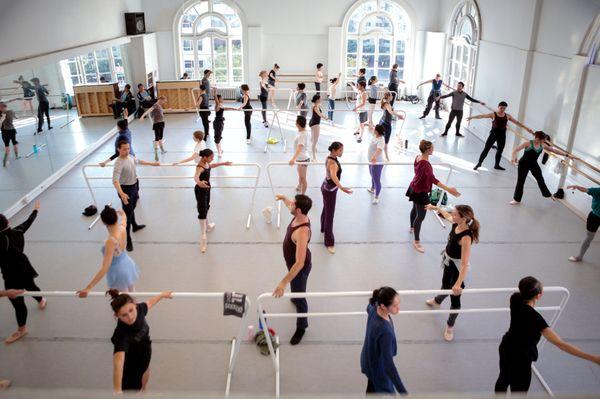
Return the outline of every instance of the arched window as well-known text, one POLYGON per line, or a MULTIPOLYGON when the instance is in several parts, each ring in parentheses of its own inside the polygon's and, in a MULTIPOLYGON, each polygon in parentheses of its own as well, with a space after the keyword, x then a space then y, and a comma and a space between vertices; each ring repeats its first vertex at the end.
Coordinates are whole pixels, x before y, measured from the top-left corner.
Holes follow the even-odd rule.
POLYGON ((459 81, 465 82, 465 91, 472 93, 476 67, 477 63, 477 54, 480 37, 480 18, 477 6, 473 0, 465 0, 457 5, 454 11, 450 25, 450 35, 447 52, 448 56, 447 67, 447 84, 454 88, 459 81))
POLYGON ((364 0, 357 3, 350 9, 345 21, 345 44, 344 72, 346 79, 353 80, 359 68, 366 68, 367 79, 371 76, 376 75, 381 83, 387 83, 389 78, 389 72, 393 64, 399 64, 398 77, 404 80, 407 50, 409 46, 411 29, 409 16, 404 9, 394 2, 389 0, 364 0))
POLYGON ((202 79, 204 69, 212 69, 216 83, 225 85, 242 83, 244 79, 243 72, 243 29, 240 17, 236 9, 221 0, 203 0, 191 4, 178 14, 175 26, 179 59, 178 67, 180 75, 187 72, 192 79, 202 79))

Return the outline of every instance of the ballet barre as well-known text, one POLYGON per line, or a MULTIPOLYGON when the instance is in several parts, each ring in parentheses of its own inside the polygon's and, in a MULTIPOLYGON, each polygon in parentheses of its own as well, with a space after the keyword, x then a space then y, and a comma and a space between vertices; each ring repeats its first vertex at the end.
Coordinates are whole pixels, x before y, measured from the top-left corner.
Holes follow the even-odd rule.
MULTIPOLYGON (((342 166, 366 166, 373 165, 396 166, 414 166, 414 162, 385 162, 381 163, 359 162, 343 162, 342 166)), ((272 178, 271 168, 275 166, 286 166, 290 168, 289 162, 271 162, 267 164, 266 170, 270 188, 272 193, 274 199, 276 194, 272 178)), ((448 173, 445 179, 445 184, 448 185, 448 182, 453 172, 453 167, 450 163, 438 162, 431 162, 432 166, 438 166, 448 168, 448 173)), ((281 225, 281 201, 277 201, 277 222, 276 224, 278 230, 281 225)), ((313 166, 317 165, 324 166, 325 162, 295 162, 295 165, 300 165, 313 166)), ((436 211, 434 214, 442 227, 446 228, 445 224, 436 211)), ((443 196, 444 192, 443 189, 441 195, 443 196)))
MULTIPOLYGON (((246 221, 246 229, 249 229, 251 223, 254 210, 256 193, 262 169, 258 163, 233 163, 227 167, 249 167, 256 168, 256 174, 252 175, 211 175, 211 179, 250 179, 254 180, 254 184, 252 188, 252 194, 246 221)), ((112 176, 89 176, 87 172, 87 168, 103 168, 103 167, 97 164, 87 164, 82 167, 82 173, 95 206, 98 207, 98 202, 89 180, 112 180, 112 176)), ((137 176, 138 180, 162 180, 193 179, 194 176, 177 175, 171 176, 158 175, 156 176, 137 176)), ((162 167, 196 167, 195 163, 177 164, 160 164, 159 166, 143 165, 135 165, 138 167, 144 168, 149 167, 153 168, 162 167)), ((91 230, 101 216, 97 216, 88 227, 88 230, 91 230)), ((107 165, 104 168, 108 168, 113 165, 107 165)))
MULTIPOLYGON (((323 312, 310 312, 306 313, 286 312, 271 313, 265 310, 264 301, 298 298, 363 298, 367 299, 371 297, 373 291, 349 291, 347 292, 322 292, 286 293, 280 298, 274 298, 271 293, 262 293, 256 300, 258 316, 265 336, 269 336, 269 328, 268 319, 275 319, 305 317, 328 317, 367 316, 367 311, 353 311, 337 312, 333 311, 323 312)), ((461 309, 400 310, 398 315, 466 314, 475 313, 510 313, 510 307, 482 307, 481 308, 461 309)), ((561 298, 558 306, 544 306, 536 307, 536 311, 554 312, 549 324, 550 329, 555 327, 570 297, 570 291, 564 287, 544 287, 544 293, 561 293, 561 298)), ((269 353, 275 372, 275 381, 276 397, 280 398, 280 354, 281 348, 280 346, 275 350, 270 339, 266 339, 269 353)), ((519 290, 515 288, 483 288, 481 289, 464 289, 461 295, 485 294, 510 294, 519 290)), ((453 295, 452 290, 401 290, 397 292, 401 298, 405 296, 436 295, 453 295)), ((554 396, 553 392, 536 367, 532 364, 532 369, 543 387, 550 396, 554 396)), ((537 350, 541 351, 545 340, 541 340, 537 350)), ((279 337, 275 337, 277 344, 279 337)))
MULTIPOLYGON (((247 324, 248 312, 251 306, 251 302, 246 295, 245 302, 244 312, 240 320, 236 335, 231 340, 231 345, 227 370, 227 375, 225 393, 225 397, 229 397, 231 389, 231 383, 235 365, 239 351, 240 345, 243 339, 247 324)), ((222 301, 226 292, 172 292, 172 299, 214 299, 222 301)), ((73 291, 26 291, 18 296, 31 297, 37 296, 50 297, 64 297, 76 299, 80 301, 85 299, 78 298, 77 293, 73 291)), ((128 292, 129 296, 140 298, 154 297, 161 294, 161 292, 128 292)), ((106 292, 89 292, 87 296, 94 298, 106 298, 106 292)))

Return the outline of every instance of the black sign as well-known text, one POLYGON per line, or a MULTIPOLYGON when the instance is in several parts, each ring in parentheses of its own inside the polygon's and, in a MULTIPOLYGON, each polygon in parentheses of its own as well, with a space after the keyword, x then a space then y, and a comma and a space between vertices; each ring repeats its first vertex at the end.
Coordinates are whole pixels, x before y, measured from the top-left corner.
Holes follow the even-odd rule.
POLYGON ((231 315, 236 316, 242 318, 245 312, 246 295, 241 293, 229 292, 225 292, 223 300, 223 316, 231 315))

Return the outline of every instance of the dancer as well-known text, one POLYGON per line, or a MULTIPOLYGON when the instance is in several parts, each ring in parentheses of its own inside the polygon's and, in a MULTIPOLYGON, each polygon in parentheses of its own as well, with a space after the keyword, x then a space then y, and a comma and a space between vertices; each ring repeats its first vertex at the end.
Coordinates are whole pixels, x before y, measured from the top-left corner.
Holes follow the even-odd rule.
MULTIPOLYGON (((216 92, 216 88, 215 87, 211 87, 211 83, 210 78, 213 72, 209 69, 205 69, 203 72, 203 77, 201 81, 201 85, 204 85, 205 89, 206 105, 208 107, 210 107, 210 95, 216 92)), ((208 134, 207 132, 204 133, 208 134)))
POLYGON ((442 93, 442 87, 443 83, 440 73, 436 74, 434 79, 428 80, 421 83, 416 87, 417 89, 421 86, 425 84, 431 83, 432 85, 427 101, 426 107, 420 119, 424 119, 429 113, 431 109, 434 102, 435 102, 435 119, 442 119, 439 114, 440 102, 439 98, 442 93))
MULTIPOLYGON (((276 200, 281 200, 290 211, 293 216, 292 220, 288 226, 283 243, 283 254, 288 272, 281 281, 273 292, 273 296, 277 298, 283 296, 285 288, 289 283, 291 292, 296 293, 306 293, 307 281, 312 267, 311 256, 311 252, 308 246, 311 236, 311 227, 308 213, 312 206, 312 201, 307 195, 297 194, 293 200, 289 199, 283 195, 277 194, 276 200)), ((308 321, 306 317, 298 317, 296 325, 296 330, 290 341, 291 345, 296 345, 300 343, 308 326, 308 321)), ((295 306, 298 313, 308 313, 308 306, 306 298, 292 298, 291 301, 295 306)))
MULTIPOLYGON (((198 108, 198 112, 201 119, 204 131, 204 140, 207 141, 209 133, 210 125, 210 120, 209 118, 211 113, 209 109, 209 98, 210 82, 208 87, 202 83, 199 87, 198 98, 197 96, 196 101, 198 108)), ((204 82, 205 79, 201 80, 204 82)))
POLYGON ((213 230, 215 226, 208 217, 208 213, 210 206, 210 193, 211 189, 210 180, 211 169, 221 166, 228 166, 233 163, 229 162, 211 163, 214 159, 214 152, 209 149, 205 149, 199 152, 200 160, 196 167, 194 178, 196 184, 194 188, 195 197, 197 202, 198 219, 200 220, 201 237, 200 244, 200 248, 202 253, 206 252, 207 246, 207 233, 213 230))
POLYGON ((143 84, 139 83, 137 86, 138 91, 137 96, 139 103, 139 108, 137 114, 138 119, 148 108, 152 107, 156 101, 153 95, 145 88, 143 84))
POLYGON ((582 243, 578 255, 569 257, 569 261, 576 262, 582 261, 582 259, 594 238, 597 231, 600 225, 600 187, 593 187, 587 188, 576 185, 567 186, 567 189, 575 190, 575 189, 581 192, 586 193, 592 197, 592 209, 588 215, 586 223, 586 237, 582 243))
POLYGON ((251 126, 252 106, 250 100, 249 92, 250 90, 247 84, 241 84, 242 96, 242 105, 237 110, 244 110, 244 122, 246 130, 246 144, 251 144, 251 131, 252 127, 251 126))
POLYGON ((2 138, 4 145, 4 150, 3 165, 5 168, 8 164, 8 160, 10 152, 10 144, 12 143, 15 159, 19 159, 18 142, 16 139, 17 132, 12 121, 17 118, 14 111, 8 110, 5 102, 0 102, 0 129, 2 138))
POLYGON ((181 80, 189 80, 190 78, 188 73, 186 72, 184 72, 180 79, 181 80))
POLYGON ((296 192, 303 194, 305 194, 307 187, 307 183, 306 174, 307 176, 308 163, 310 163, 310 159, 308 151, 308 134, 306 130, 306 118, 299 115, 296 119, 296 127, 298 131, 294 141, 294 145, 295 151, 293 156, 289 162, 289 166, 297 165, 298 181, 298 185, 296 188, 296 192))
POLYGON ((128 84, 126 84, 123 90, 118 98, 114 98, 108 106, 113 110, 113 115, 115 119, 119 118, 121 115, 124 119, 128 117, 130 113, 135 113, 135 101, 131 92, 131 86, 128 84))
POLYGON ((115 159, 119 156, 118 145, 119 142, 124 141, 128 143, 130 147, 130 154, 134 157, 136 156, 132 145, 132 137, 131 132, 128 128, 128 119, 122 119, 117 122, 118 133, 115 140, 115 151, 113 155, 108 159, 99 163, 100 167, 105 167, 109 162, 115 159))
POLYGON ((23 106, 24 110, 30 109, 29 110, 32 116, 34 115, 32 99, 35 97, 35 91, 33 86, 20 75, 17 80, 13 81, 15 83, 21 86, 21 88, 23 91, 23 106))
POLYGON ((119 293, 115 288, 106 292, 111 298, 111 307, 118 322, 111 339, 114 348, 113 353, 113 389, 117 395, 125 391, 145 391, 149 380, 150 372, 149 368, 151 359, 152 350, 148 324, 145 317, 150 309, 163 299, 172 299, 172 291, 166 291, 142 303, 136 303, 132 297, 125 293, 119 293))
POLYGON ((593 355, 583 351, 579 348, 562 340, 547 323, 541 314, 535 310, 535 305, 541 298, 543 294, 543 284, 534 277, 529 276, 520 280, 518 287, 519 292, 513 294, 510 298, 510 327, 503 337, 499 349, 499 363, 500 373, 495 385, 495 393, 507 392, 510 387, 511 393, 528 391, 531 381, 531 368, 532 362, 537 361, 538 357, 537 345, 542 335, 551 343, 563 351, 575 356, 595 363, 600 366, 600 355, 593 355))
MULTIPOLYGON (((186 163, 192 161, 197 165, 200 161, 200 157, 199 153, 203 150, 207 148, 204 139, 204 134, 201 130, 197 130, 193 132, 192 137, 195 143, 194 150, 190 156, 180 161, 173 163, 173 165, 177 165, 186 163)), ((215 137, 216 139, 216 134, 215 137)))
MULTIPOLYGON (((40 291, 40 288, 35 284, 34 279, 39 276, 24 252, 25 239, 24 235, 31 226, 36 218, 40 207, 40 202, 36 201, 34 209, 25 222, 13 228, 10 225, 8 220, 4 215, 0 214, 0 269, 4 282, 5 289, 9 290, 14 289, 32 291, 40 291)), ((18 327, 19 328, 4 340, 7 345, 13 343, 24 337, 28 332, 26 324, 28 312, 24 297, 9 298, 15 310, 18 327)), ((38 308, 42 310, 46 308, 47 302, 45 298, 37 296, 33 297, 38 303, 38 308)))
POLYGON ((344 148, 342 143, 338 142, 332 142, 328 149, 330 153, 325 162, 326 170, 326 175, 321 187, 321 191, 323 198, 323 209, 321 215, 321 232, 324 233, 324 244, 330 254, 335 254, 335 241, 333 233, 333 224, 337 193, 338 188, 347 194, 352 194, 352 190, 342 185, 340 181, 342 169, 337 157, 342 157, 344 148))
POLYGON ((222 135, 224 128, 224 123, 225 119, 223 116, 225 110, 235 110, 235 108, 222 106, 224 103, 221 95, 219 94, 215 96, 215 118, 213 122, 214 135, 214 139, 217 149, 218 158, 222 158, 223 152, 221 145, 222 135))
MULTIPOLYGON (((443 273, 441 290, 452 290, 451 301, 451 309, 461 309, 461 304, 460 299, 462 291, 465 287, 464 281, 465 281, 470 264, 471 250, 473 243, 478 243, 480 226, 479 221, 475 218, 474 213, 471 207, 467 205, 456 205, 451 214, 439 207, 429 204, 426 208, 441 213, 444 218, 453 224, 450 232, 445 250, 442 254, 442 261, 443 273)), ((454 326, 458 313, 451 313, 448 318, 446 327, 443 336, 448 343, 454 339, 454 326)), ((439 295, 426 301, 426 304, 431 307, 439 307, 444 300, 449 295, 439 295)))
POLYGON ((385 127, 381 124, 377 124, 373 130, 373 138, 368 149, 368 157, 371 164, 369 167, 369 171, 371 178, 371 186, 367 191, 374 195, 372 202, 374 205, 379 203, 379 197, 381 190, 381 176, 384 165, 382 164, 384 161, 383 156, 385 149, 385 141, 384 137, 385 133, 385 127))
POLYGON ((165 124, 164 119, 163 106, 167 100, 165 96, 159 96, 157 102, 140 117, 140 120, 142 120, 149 114, 152 121, 153 122, 152 129, 154 132, 154 139, 153 143, 154 153, 154 158, 157 163, 159 159, 158 154, 158 149, 160 146, 161 154, 167 153, 163 145, 163 139, 165 124))
POLYGON ((139 196, 139 185, 136 168, 136 163, 152 166, 159 166, 160 162, 150 162, 137 159, 130 155, 130 146, 125 140, 118 142, 117 147, 119 152, 119 156, 116 160, 113 169, 113 184, 121 201, 123 209, 126 215, 126 222, 127 242, 126 247, 127 251, 133 251, 132 241, 130 232, 132 228, 134 233, 146 227, 144 224, 138 224, 135 218, 135 210, 139 196))
POLYGON ((273 69, 269 72, 268 76, 269 94, 270 101, 273 108, 277 107, 276 106, 275 99, 276 85, 279 80, 278 80, 276 75, 280 68, 278 64, 276 63, 275 62, 273 69))
POLYGON ((367 124, 368 116, 368 112, 365 110, 367 101, 367 94, 365 88, 365 82, 360 81, 357 85, 358 89, 358 93, 356 99, 356 105, 353 111, 358 113, 358 126, 356 131, 354 134, 358 143, 362 143, 362 137, 364 129, 367 124))
POLYGON ((297 110, 299 111, 299 115, 300 115, 306 118, 308 112, 305 110, 308 110, 307 97, 306 93, 304 92, 305 88, 305 83, 300 82, 302 83, 298 83, 295 96, 295 101, 297 110))
POLYGON ((380 108, 384 111, 381 120, 380 118, 379 124, 383 126, 384 130, 384 140, 385 142, 384 151, 386 159, 389 163, 388 144, 391 138, 392 130, 392 120, 395 115, 398 120, 404 120, 405 116, 402 114, 393 110, 392 104, 393 94, 390 92, 385 92, 380 103, 380 108))
POLYGON ((49 110, 50 108, 49 102, 47 96, 49 93, 45 87, 41 85, 39 78, 35 77, 30 80, 34 85, 34 87, 38 102, 38 107, 37 116, 38 122, 37 133, 42 132, 43 120, 44 114, 46 117, 47 125, 49 130, 51 130, 49 110))
POLYGON ((324 116, 324 114, 321 108, 321 97, 319 94, 315 94, 311 100, 312 104, 312 113, 311 118, 309 122, 309 126, 311 129, 311 138, 312 150, 313 162, 317 162, 317 146, 320 134, 320 127, 321 119, 327 120, 328 118, 324 116))
POLYGON ((368 315, 365 337, 360 359, 361 371, 368 379, 366 394, 389 394, 393 395, 397 392, 402 395, 407 395, 408 393, 402 382, 393 360, 397 353, 397 342, 391 315, 397 315, 400 310, 400 297, 396 290, 390 287, 383 287, 374 290, 366 310, 368 315))
POLYGON ((518 177, 514 193, 513 198, 510 202, 511 206, 520 204, 523 194, 523 190, 528 173, 530 172, 536 180, 542 194, 546 198, 554 198, 545 183, 541 169, 537 161, 538 157, 543 151, 550 152, 560 155, 566 155, 565 153, 549 146, 544 142, 548 136, 542 131, 536 131, 534 134, 534 139, 524 143, 515 148, 512 154, 513 163, 517 164, 517 153, 524 149, 523 155, 518 162, 518 177))
POLYGON ((358 72, 356 83, 356 87, 358 87, 361 82, 365 84, 365 88, 366 86, 367 80, 365 76, 366 74, 366 68, 360 68, 358 72))
POLYGON ((390 71, 389 78, 388 90, 391 92, 392 96, 390 100, 390 105, 393 107, 395 101, 398 94, 399 84, 405 84, 405 81, 398 78, 398 69, 399 65, 395 63, 390 71))
POLYGON ((328 101, 329 105, 328 118, 331 122, 331 125, 334 126, 333 118, 334 114, 335 106, 336 93, 341 77, 341 73, 339 73, 337 77, 330 80, 330 84, 328 90, 328 101))
POLYGON ((410 216, 411 233, 414 233, 413 247, 420 253, 424 253, 424 249, 420 243, 420 233, 421 225, 426 215, 426 205, 430 204, 429 195, 434 184, 455 197, 459 197, 460 195, 456 188, 447 186, 440 182, 435 176, 431 165, 429 159, 433 152, 433 143, 425 140, 421 140, 419 147, 421 154, 415 158, 414 165, 415 175, 409 186, 406 195, 413 204, 410 216))
POLYGON ((448 131, 455 117, 456 117, 456 137, 465 137, 459 131, 462 118, 463 114, 463 110, 465 99, 471 100, 471 103, 479 103, 485 106, 485 103, 480 101, 473 98, 463 91, 464 87, 464 82, 458 82, 457 86, 457 90, 450 93, 442 96, 438 96, 438 101, 445 98, 452 97, 452 102, 451 109, 448 120, 444 132, 441 136, 447 136, 448 131))
POLYGON ((268 96, 268 88, 269 88, 267 80, 268 76, 267 72, 264 70, 259 73, 260 81, 259 80, 260 88, 260 93, 258 98, 261 103, 261 111, 263 122, 264 127, 267 128, 269 127, 267 121, 266 113, 268 96))
POLYGON ((368 82, 368 123, 370 127, 374 126, 372 118, 377 102, 378 88, 377 84, 378 80, 376 76, 371 76, 368 82))
POLYGON ((322 63, 317 63, 316 67, 315 80, 315 89, 317 92, 317 94, 320 94, 321 88, 321 83, 323 82, 324 76, 322 71, 323 65, 322 63))
MULTIPOLYGON (((135 292, 134 284, 139 279, 139 269, 135 262, 131 259, 125 250, 127 242, 127 233, 126 228, 128 223, 126 214, 122 209, 116 210, 108 205, 106 205, 100 215, 102 221, 106 227, 108 232, 108 236, 102 248, 103 257, 102 264, 100 269, 84 289, 77 291, 79 298, 86 298, 89 293, 100 281, 105 275, 108 288, 122 291, 135 292)), ((137 230, 146 226, 139 225, 137 230)))
POLYGON ((492 119, 492 127, 488 139, 487 139, 483 150, 479 158, 478 162, 473 169, 476 170, 480 167, 494 144, 497 144, 494 169, 501 170, 506 170, 500 164, 503 150, 505 146, 507 125, 508 121, 512 122, 518 126, 534 134, 534 131, 521 123, 505 112, 508 105, 505 101, 501 101, 498 105, 498 109, 497 112, 477 115, 466 118, 467 122, 473 119, 483 119, 487 118, 492 119))

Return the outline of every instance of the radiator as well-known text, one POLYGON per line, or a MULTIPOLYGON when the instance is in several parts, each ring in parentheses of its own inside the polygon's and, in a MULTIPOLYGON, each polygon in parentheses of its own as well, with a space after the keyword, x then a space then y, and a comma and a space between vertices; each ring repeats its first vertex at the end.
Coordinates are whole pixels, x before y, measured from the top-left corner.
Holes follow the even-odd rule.
POLYGON ((234 87, 228 88, 218 87, 216 91, 217 93, 221 95, 223 100, 232 100, 237 101, 240 96, 240 90, 238 87, 234 87))

